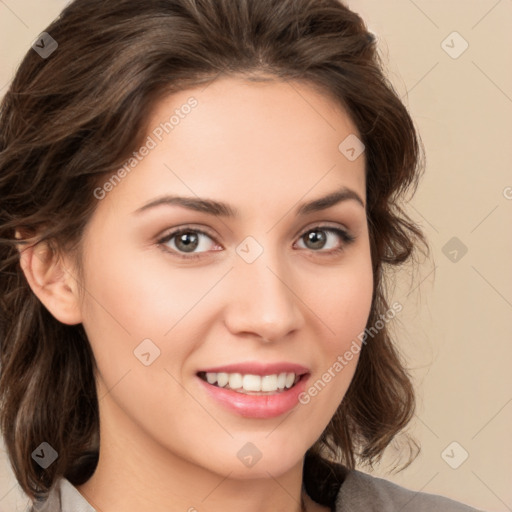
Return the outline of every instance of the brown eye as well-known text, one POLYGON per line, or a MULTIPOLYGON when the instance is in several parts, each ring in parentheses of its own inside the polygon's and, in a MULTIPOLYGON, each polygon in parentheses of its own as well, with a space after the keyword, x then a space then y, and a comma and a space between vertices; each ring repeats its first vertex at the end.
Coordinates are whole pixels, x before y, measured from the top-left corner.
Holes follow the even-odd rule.
POLYGON ((167 251, 184 258, 191 257, 200 257, 202 253, 205 253, 214 250, 215 242, 210 235, 200 230, 189 228, 176 230, 170 233, 158 241, 158 244, 164 247, 167 251))
POLYGON ((323 227, 319 226, 309 230, 299 238, 302 241, 305 247, 301 247, 317 252, 322 252, 331 253, 343 250, 344 246, 349 244, 356 239, 343 230, 329 226, 330 227, 323 227))
POLYGON ((178 235, 174 235, 175 241, 175 245, 180 251, 187 252, 192 252, 198 247, 199 243, 199 237, 196 233, 190 232, 184 232, 178 235))
POLYGON ((310 248, 315 250, 323 248, 327 240, 327 236, 325 231, 319 230, 315 230, 309 232, 305 235, 303 237, 306 246, 310 248))

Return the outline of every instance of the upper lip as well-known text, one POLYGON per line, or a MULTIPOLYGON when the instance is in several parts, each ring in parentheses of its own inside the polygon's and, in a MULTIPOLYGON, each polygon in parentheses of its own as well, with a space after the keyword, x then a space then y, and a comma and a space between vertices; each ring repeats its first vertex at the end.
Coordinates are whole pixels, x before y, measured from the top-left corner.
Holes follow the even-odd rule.
POLYGON ((243 362, 241 363, 235 363, 216 367, 212 367, 200 370, 198 373, 204 372, 207 373, 234 373, 258 375, 271 375, 283 373, 294 373, 297 375, 302 375, 310 372, 307 368, 299 364, 287 362, 266 363, 256 362, 243 362))

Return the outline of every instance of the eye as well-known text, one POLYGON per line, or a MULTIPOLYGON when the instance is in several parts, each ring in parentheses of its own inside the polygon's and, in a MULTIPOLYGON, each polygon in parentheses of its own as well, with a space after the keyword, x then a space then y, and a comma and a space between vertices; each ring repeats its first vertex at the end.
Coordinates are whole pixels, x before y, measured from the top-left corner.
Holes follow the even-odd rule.
POLYGON ((158 241, 159 245, 164 246, 165 250, 169 250, 181 257, 187 258, 200 257, 200 253, 207 252, 213 250, 219 250, 214 248, 216 244, 212 237, 203 231, 194 228, 184 227, 170 233, 158 241))
POLYGON ((304 246, 299 248, 310 249, 315 252, 319 252, 331 254, 337 253, 344 250, 345 246, 353 242, 355 238, 344 230, 330 226, 317 226, 311 229, 310 229, 301 236, 298 243, 303 242, 304 246))
MULTIPOLYGON (((204 253, 221 250, 213 236, 200 229, 189 227, 182 227, 171 232, 166 235, 157 242, 164 250, 173 254, 181 258, 188 259, 200 258, 204 253)), ((324 255, 334 255, 344 250, 345 246, 353 242, 356 239, 346 231, 342 229, 329 226, 316 226, 303 233, 299 238, 298 244, 300 249, 308 249, 316 253, 320 253, 324 255)))

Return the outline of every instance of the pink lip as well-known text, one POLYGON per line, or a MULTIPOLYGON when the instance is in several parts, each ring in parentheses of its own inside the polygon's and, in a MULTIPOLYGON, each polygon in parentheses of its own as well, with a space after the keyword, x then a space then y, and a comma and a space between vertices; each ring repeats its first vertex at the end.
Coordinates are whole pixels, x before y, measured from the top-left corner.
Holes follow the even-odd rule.
POLYGON ((293 409, 299 401, 299 396, 306 390, 306 384, 309 379, 310 375, 302 375, 300 379, 292 388, 272 394, 262 395, 249 395, 223 388, 210 384, 199 377, 196 378, 208 396, 213 399, 219 404, 230 411, 247 418, 262 419, 267 419, 277 417, 293 409))
POLYGON ((302 375, 309 372, 309 369, 301 365, 292 363, 282 362, 267 364, 259 362, 247 362, 243 363, 236 363, 228 365, 203 369, 198 372, 213 373, 236 373, 258 375, 271 375, 283 373, 294 373, 298 375, 302 375))

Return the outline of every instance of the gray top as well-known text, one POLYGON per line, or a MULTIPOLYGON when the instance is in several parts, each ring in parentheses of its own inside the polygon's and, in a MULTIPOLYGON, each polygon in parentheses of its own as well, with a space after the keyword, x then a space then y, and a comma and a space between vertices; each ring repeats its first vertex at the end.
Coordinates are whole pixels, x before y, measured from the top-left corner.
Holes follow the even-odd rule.
POLYGON ((420 492, 412 491, 388 481, 352 469, 348 474, 337 495, 335 512, 482 512, 477 509, 441 496, 420 492))
MULTIPOLYGON (((476 509, 444 497, 409 490, 383 479, 371 476, 353 469, 348 474, 337 495, 335 512, 455 512, 483 512, 476 509)), ((35 505, 26 512, 97 512, 67 479, 61 478, 51 492, 48 498, 44 503, 35 505)))

